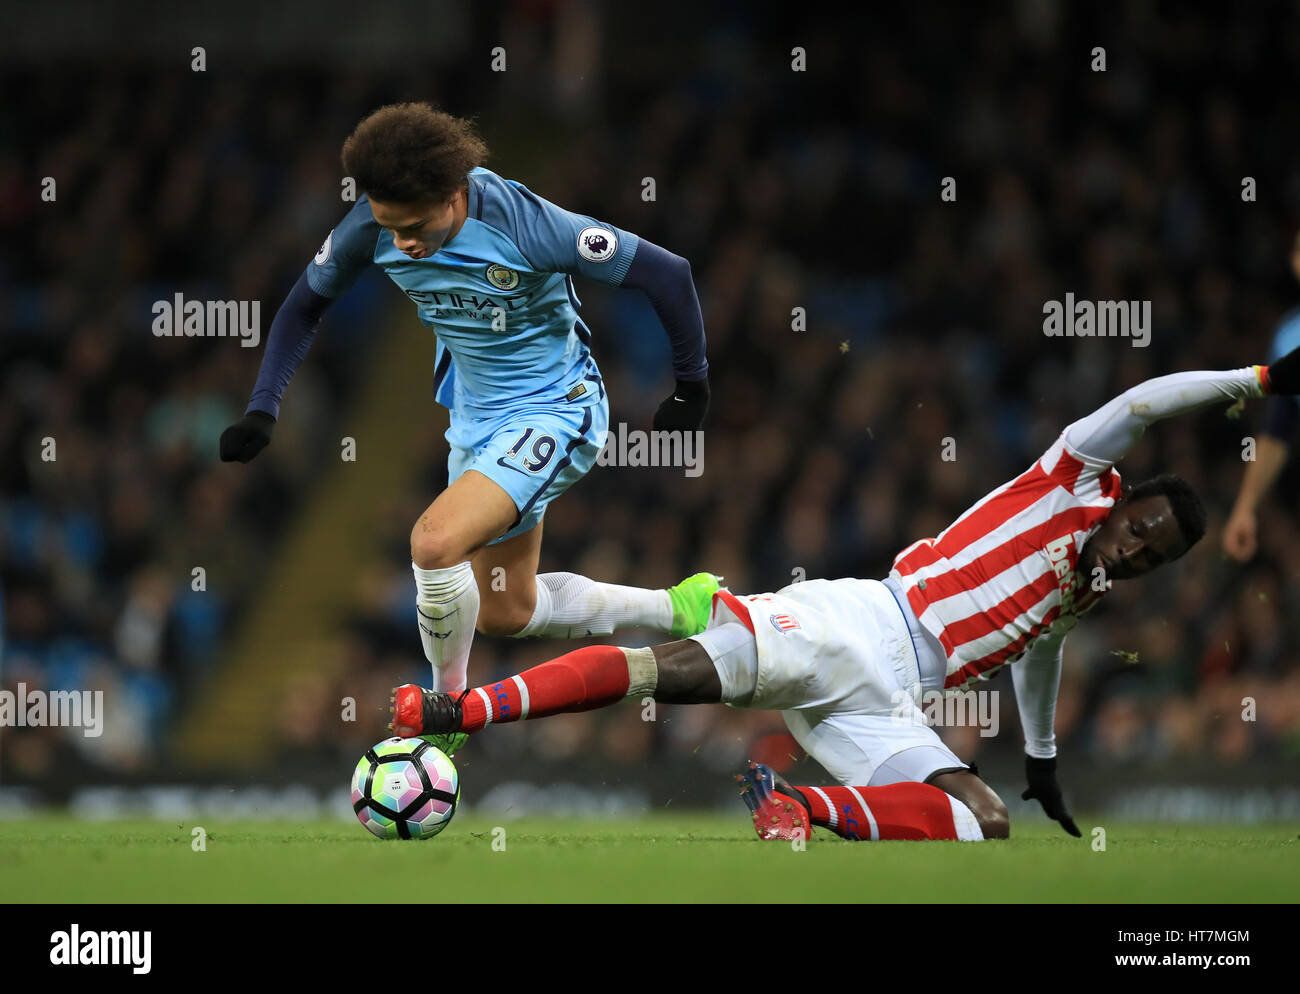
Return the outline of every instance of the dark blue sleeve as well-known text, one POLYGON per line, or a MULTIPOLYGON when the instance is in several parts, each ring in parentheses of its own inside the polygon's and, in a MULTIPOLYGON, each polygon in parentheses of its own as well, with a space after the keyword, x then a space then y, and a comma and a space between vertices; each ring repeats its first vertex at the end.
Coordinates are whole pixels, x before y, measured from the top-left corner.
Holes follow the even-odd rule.
POLYGON ((373 264, 378 241, 383 231, 374 220, 368 197, 363 194, 350 211, 329 234, 307 270, 309 288, 322 297, 335 299, 353 285, 362 272, 373 264))
POLYGON ((1263 433, 1289 445, 1294 436, 1298 422, 1300 422, 1300 412, 1296 398, 1288 396, 1275 396, 1268 398, 1263 428, 1263 433))
POLYGON ((687 381, 698 381, 707 378, 706 341, 701 310, 688 261, 642 238, 621 285, 644 290, 670 339, 675 379, 687 381))
POLYGON ((319 322, 332 301, 312 290, 308 282, 308 273, 304 271, 277 312, 270 329, 258 377, 246 413, 260 410, 278 419, 280 400, 293 375, 309 349, 319 322))

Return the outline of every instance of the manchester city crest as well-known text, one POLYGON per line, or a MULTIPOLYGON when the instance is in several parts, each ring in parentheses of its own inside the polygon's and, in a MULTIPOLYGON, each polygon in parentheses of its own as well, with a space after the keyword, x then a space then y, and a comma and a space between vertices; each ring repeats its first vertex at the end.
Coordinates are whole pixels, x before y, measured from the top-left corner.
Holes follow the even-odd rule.
POLYGON ((486 270, 486 278, 496 288, 503 291, 509 291, 515 289, 519 285, 520 277, 517 271, 498 264, 490 264, 486 270))

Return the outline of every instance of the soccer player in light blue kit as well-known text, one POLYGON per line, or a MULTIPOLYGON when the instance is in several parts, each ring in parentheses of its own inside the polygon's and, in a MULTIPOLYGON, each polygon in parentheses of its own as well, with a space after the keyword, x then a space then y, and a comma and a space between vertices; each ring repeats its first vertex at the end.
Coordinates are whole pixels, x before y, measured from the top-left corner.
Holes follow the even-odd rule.
MULTIPOLYGON (((1223 549, 1231 558, 1244 563, 1253 558, 1257 548, 1257 509, 1284 469, 1292 440, 1300 423, 1300 402, 1295 397, 1276 396, 1269 399, 1253 459, 1247 462, 1241 486, 1222 536, 1223 549)), ((1283 316, 1276 327, 1269 349, 1269 361, 1274 362, 1300 347, 1300 307, 1294 307, 1283 316)), ((1300 281, 1300 234, 1296 235, 1291 251, 1290 266, 1295 277, 1300 281)))
MULTIPOLYGON (((436 399, 450 409, 448 484, 411 529, 411 549, 419 627, 435 690, 458 692, 466 686, 467 658, 475 629, 492 635, 567 637, 609 634, 621 626, 648 626, 682 638, 704 630, 718 578, 702 572, 665 591, 600 583, 572 573, 537 574, 545 507, 593 467, 608 428, 608 401, 573 285, 574 274, 646 292, 671 340, 676 388, 655 413, 655 430, 695 431, 702 425, 709 398, 703 321, 688 262, 634 234, 558 207, 480 165, 488 151, 470 123, 419 103, 384 107, 364 119, 343 146, 343 166, 364 194, 326 240, 277 313, 245 417, 222 433, 221 459, 248 462, 269 442, 283 392, 306 353, 323 312, 370 265, 379 265, 416 304, 422 322, 435 330, 434 389, 436 399)), ((450 754, 465 740, 456 734, 434 742, 450 754)))

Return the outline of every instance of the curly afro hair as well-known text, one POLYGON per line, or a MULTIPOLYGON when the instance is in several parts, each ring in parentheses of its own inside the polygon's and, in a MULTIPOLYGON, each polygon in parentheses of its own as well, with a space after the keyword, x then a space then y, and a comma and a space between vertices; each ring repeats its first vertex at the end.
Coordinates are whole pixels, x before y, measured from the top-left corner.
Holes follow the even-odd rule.
POLYGON ((437 110, 427 103, 400 103, 382 107, 364 118, 344 143, 341 156, 344 169, 362 191, 373 199, 384 203, 405 204, 448 201, 466 182, 467 174, 486 160, 489 150, 471 122, 437 110))

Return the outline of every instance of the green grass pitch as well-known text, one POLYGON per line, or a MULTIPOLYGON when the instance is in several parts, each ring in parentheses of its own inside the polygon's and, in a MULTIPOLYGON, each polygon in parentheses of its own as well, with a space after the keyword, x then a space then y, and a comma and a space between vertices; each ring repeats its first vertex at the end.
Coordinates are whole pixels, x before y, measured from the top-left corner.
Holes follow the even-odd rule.
POLYGON ((0 890, 12 902, 374 902, 377 888, 395 885, 418 902, 867 902, 1294 902, 1300 880, 1300 842, 1295 824, 1239 826, 1107 824, 1106 851, 1094 851, 1083 819, 1084 839, 1069 838, 1053 824, 1013 824, 1014 839, 987 843, 850 843, 819 829, 801 853, 788 844, 758 842, 744 817, 685 812, 611 821, 543 820, 496 821, 466 813, 441 835, 425 842, 381 842, 353 823, 206 822, 207 851, 192 851, 192 825, 153 821, 80 822, 58 816, 0 822, 0 890), (494 827, 504 827, 505 851, 493 850, 494 827))

